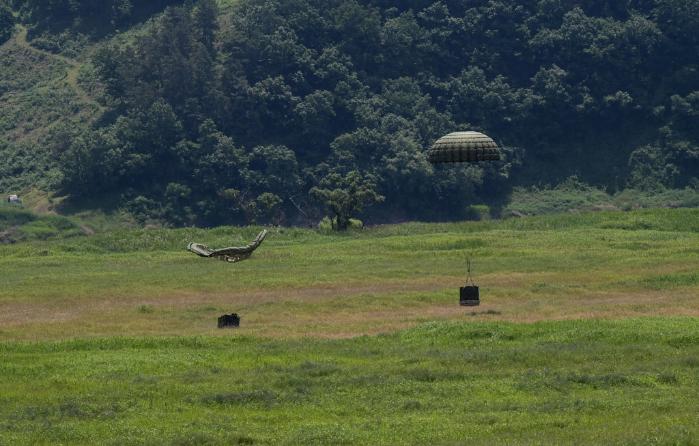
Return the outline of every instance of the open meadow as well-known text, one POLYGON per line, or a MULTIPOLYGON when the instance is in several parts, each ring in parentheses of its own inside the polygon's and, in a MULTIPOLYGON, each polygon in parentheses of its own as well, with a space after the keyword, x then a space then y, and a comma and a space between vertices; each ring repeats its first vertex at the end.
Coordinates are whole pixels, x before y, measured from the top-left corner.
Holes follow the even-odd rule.
POLYGON ((699 209, 565 214, 509 220, 437 224, 417 223, 376 227, 340 235, 293 228, 274 229, 250 260, 237 264, 199 258, 183 250, 193 240, 217 247, 242 244, 252 239, 260 228, 114 230, 89 236, 69 236, 42 222, 27 222, 25 241, 0 247, 0 444, 457 444, 474 443, 697 444, 699 435, 699 223, 699 209), (482 301, 480 308, 459 307, 457 288, 465 283, 465 258, 472 258, 482 301), (242 326, 235 330, 217 330, 216 317, 232 311, 241 314, 242 326))

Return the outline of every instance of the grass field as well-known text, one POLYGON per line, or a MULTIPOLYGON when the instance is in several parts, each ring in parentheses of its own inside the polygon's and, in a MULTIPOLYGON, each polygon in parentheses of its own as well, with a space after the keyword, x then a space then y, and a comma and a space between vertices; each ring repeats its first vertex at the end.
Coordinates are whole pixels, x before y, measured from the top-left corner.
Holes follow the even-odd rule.
POLYGON ((0 246, 0 444, 455 444, 474 443, 697 444, 699 428, 699 209, 567 214, 492 222, 383 226, 342 235, 299 229, 275 229, 251 260, 235 265, 196 257, 183 249, 190 240, 220 247, 254 238, 257 228, 238 228, 112 231, 87 237, 55 223, 53 231, 32 229, 21 243, 0 246), (465 257, 472 257, 483 303, 477 308, 458 307, 458 287, 464 283, 465 257), (216 330, 216 317, 225 312, 238 312, 243 319, 240 330, 216 330))

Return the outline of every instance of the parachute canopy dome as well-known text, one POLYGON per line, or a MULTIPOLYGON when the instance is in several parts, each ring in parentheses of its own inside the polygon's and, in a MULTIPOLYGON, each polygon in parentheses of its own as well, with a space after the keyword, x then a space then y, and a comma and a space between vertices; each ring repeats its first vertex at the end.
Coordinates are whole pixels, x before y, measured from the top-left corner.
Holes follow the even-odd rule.
POLYGON ((496 161, 501 159, 499 148, 493 139, 482 133, 471 131, 451 133, 438 139, 428 152, 428 161, 434 164, 443 163, 454 163, 488 161, 496 161))

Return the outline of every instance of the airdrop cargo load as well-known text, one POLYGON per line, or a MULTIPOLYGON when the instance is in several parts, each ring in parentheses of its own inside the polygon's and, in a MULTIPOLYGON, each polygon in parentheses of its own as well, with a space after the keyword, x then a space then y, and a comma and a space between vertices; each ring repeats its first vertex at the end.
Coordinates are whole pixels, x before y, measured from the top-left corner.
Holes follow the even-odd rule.
POLYGON ((479 306, 480 304, 479 287, 472 284, 460 288, 460 306, 479 306))
POLYGON ((471 260, 467 258, 467 282, 465 286, 460 288, 460 306, 480 306, 480 300, 479 287, 473 282, 471 266, 471 260))
POLYGON ((217 324, 218 328, 236 328, 240 326, 240 316, 236 313, 228 315, 228 314, 223 315, 218 318, 217 324))

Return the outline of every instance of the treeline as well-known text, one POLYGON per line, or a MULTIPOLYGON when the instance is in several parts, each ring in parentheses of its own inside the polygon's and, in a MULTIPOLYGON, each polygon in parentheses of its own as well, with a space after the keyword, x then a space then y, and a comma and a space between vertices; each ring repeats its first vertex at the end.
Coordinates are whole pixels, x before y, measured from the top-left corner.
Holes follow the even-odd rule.
POLYGON ((696 186, 699 167, 699 0, 561 1, 410 1, 400 2, 344 0, 244 0, 222 21, 214 0, 204 0, 167 10, 137 42, 108 45, 93 57, 113 111, 99 127, 83 134, 67 128, 54 149, 63 170, 65 190, 88 198, 110 196, 139 216, 165 219, 176 224, 206 224, 258 222, 299 223, 331 211, 342 219, 372 203, 376 219, 434 219, 463 217, 469 203, 486 202, 499 209, 513 184, 556 183, 574 174, 587 182, 612 189, 696 186), (425 159, 425 149, 441 134, 460 129, 482 129, 510 148, 505 162, 487 166, 434 169, 425 159))
POLYGON ((90 43, 125 30, 138 23, 145 21, 165 8, 169 5, 180 4, 183 0, 10 0, 21 21, 29 27, 28 37, 34 47, 76 58, 90 43))
POLYGON ((59 32, 69 29, 90 34, 103 35, 121 26, 127 25, 162 10, 169 5, 182 2, 182 0, 12 0, 25 21, 31 24, 35 32, 48 31, 59 32))
POLYGON ((15 26, 15 19, 9 4, 4 0, 0 0, 0 45, 6 41, 11 37, 13 30, 15 26))

